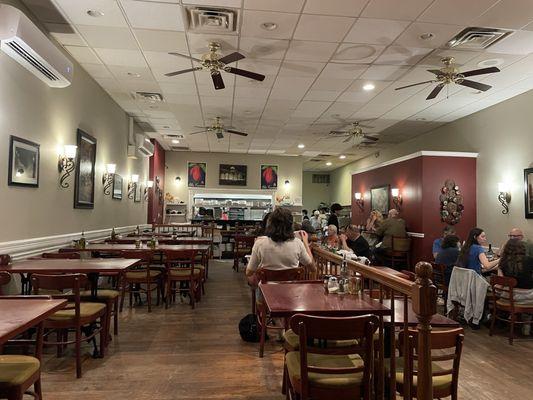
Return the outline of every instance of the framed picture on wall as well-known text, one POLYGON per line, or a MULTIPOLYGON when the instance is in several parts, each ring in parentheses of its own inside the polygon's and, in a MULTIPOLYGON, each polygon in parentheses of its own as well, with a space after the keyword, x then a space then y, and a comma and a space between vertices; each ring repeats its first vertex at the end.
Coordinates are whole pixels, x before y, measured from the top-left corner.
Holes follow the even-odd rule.
POLYGON ((219 185, 245 186, 246 186, 247 182, 247 165, 239 165, 219 164, 219 185))
POLYGON ((135 184, 134 197, 134 202, 141 202, 142 195, 141 184, 142 183, 137 183, 135 184))
POLYGON ((533 218, 533 168, 529 168, 524 170, 524 186, 525 208, 525 218, 529 219, 533 218))
POLYGON ((122 199, 123 189, 123 179, 120 175, 116 174, 114 174, 113 179, 113 185, 112 198, 115 199, 121 200, 122 199))
POLYGON ((74 204, 74 208, 89 209, 94 209, 95 178, 95 171, 96 149, 97 142, 95 138, 83 131, 79 129, 77 131, 77 153, 76 164, 75 183, 74 204))
POLYGON ((265 164, 267 165, 262 164, 260 168, 261 178, 261 189, 277 189, 278 185, 278 165, 265 164))
POLYGON ((371 197, 371 210, 375 210, 380 212, 383 214, 387 214, 389 210, 389 200, 390 188, 388 184, 383 186, 375 187, 370 189, 371 197))
POLYGON ((190 162, 187 163, 188 179, 188 187, 205 187, 206 181, 206 163, 190 162))
POLYGON ((39 173, 40 151, 40 145, 31 141, 10 135, 9 155, 8 178, 8 185, 16 186, 39 187, 39 173))

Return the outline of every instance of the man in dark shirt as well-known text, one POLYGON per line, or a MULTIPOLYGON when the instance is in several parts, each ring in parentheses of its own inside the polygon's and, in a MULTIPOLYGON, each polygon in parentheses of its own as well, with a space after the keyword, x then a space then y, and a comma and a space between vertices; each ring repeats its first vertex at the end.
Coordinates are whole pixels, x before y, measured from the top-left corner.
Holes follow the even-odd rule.
POLYGON ((341 246, 345 250, 352 250, 357 256, 361 256, 365 257, 370 258, 371 253, 370 252, 369 245, 365 238, 361 236, 360 231, 357 227, 353 225, 349 225, 346 229, 345 233, 340 235, 341 246))

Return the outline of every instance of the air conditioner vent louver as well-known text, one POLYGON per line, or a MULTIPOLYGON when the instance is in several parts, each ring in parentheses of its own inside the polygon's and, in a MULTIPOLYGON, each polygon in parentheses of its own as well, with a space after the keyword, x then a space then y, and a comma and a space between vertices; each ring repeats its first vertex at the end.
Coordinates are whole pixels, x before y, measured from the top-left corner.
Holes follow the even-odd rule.
POLYGON ((236 33, 237 29, 237 23, 238 15, 237 10, 224 8, 206 7, 199 7, 193 6, 187 8, 187 12, 189 27, 189 31, 197 33, 236 33))
POLYGON ((329 184, 330 182, 330 175, 328 174, 312 174, 312 183, 321 184, 329 184))
POLYGON ((514 32, 513 30, 478 27, 468 27, 463 30, 457 35, 447 42, 447 47, 457 49, 478 50, 482 50, 487 48, 514 32))
POLYGON ((137 124, 141 129, 144 132, 148 132, 152 133, 156 132, 156 130, 150 123, 140 121, 142 122, 137 122, 137 124))
POLYGON ((190 149, 189 147, 185 146, 172 146, 171 149, 173 151, 189 151, 190 149))
POLYGON ((23 58, 43 74, 49 79, 54 81, 58 81, 60 79, 44 65, 34 57, 26 51, 17 43, 13 40, 14 41, 6 41, 5 44, 11 48, 15 52, 23 58))
POLYGON ((166 138, 175 139, 184 139, 184 135, 180 134, 166 134, 164 135, 166 138))
POLYGON ((152 103, 161 102, 163 101, 163 97, 160 93, 150 92, 136 92, 132 95, 136 100, 140 100, 145 101, 152 103))

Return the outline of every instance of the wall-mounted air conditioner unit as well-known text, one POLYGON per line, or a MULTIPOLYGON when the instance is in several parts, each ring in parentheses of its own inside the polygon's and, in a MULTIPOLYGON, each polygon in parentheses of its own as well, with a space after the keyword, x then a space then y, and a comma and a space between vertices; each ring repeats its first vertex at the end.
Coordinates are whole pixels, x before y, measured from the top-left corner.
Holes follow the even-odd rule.
POLYGON ((0 7, 0 49, 3 51, 40 79, 51 87, 60 88, 66 87, 71 84, 73 75, 73 65, 70 61, 50 40, 24 13, 18 9, 10 5, 2 4, 0 7))
POLYGON ((135 137, 137 149, 138 153, 142 156, 147 157, 153 156, 155 147, 151 142, 147 136, 141 134, 137 134, 135 137))

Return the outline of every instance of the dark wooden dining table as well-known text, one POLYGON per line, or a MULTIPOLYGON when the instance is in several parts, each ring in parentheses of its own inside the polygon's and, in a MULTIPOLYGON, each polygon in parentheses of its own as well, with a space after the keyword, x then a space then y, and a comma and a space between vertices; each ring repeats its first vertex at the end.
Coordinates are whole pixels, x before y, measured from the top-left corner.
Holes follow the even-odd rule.
POLYGON ((210 250, 210 245, 206 244, 185 244, 171 245, 161 244, 152 249, 145 244, 142 244, 140 248, 136 248, 135 244, 127 243, 91 243, 86 245, 84 250, 77 249, 73 247, 67 247, 66 249, 77 251, 86 251, 109 252, 120 252, 126 250, 146 250, 151 251, 154 253, 162 253, 167 250, 195 250, 199 252, 206 252, 210 250))
MULTIPOLYGON (((212 244, 212 238, 189 236, 180 236, 173 238, 169 236, 155 236, 160 243, 164 243, 168 242, 180 244, 212 244)), ((131 243, 132 240, 139 240, 142 242, 147 242, 151 240, 153 236, 140 235, 142 236, 123 237, 112 240, 107 238, 107 242, 111 242, 121 244, 126 244, 131 243)))
MULTIPOLYGON (((431 327, 442 328, 455 328, 460 326, 460 323, 441 314, 433 314, 431 321, 431 327)), ((405 321, 404 304, 405 304, 402 298, 397 298, 394 303, 394 326, 403 326, 405 321)), ((410 326, 415 326, 418 324, 418 320, 414 311, 413 310, 410 298, 407 303, 408 304, 407 311, 407 324, 410 326)), ((383 299, 383 305, 390 308, 391 308, 391 299, 383 299)), ((384 319, 385 324, 391 324, 391 319, 387 315, 384 319)))
POLYGON ((33 297, 21 298, 15 298, 0 298, 0 346, 20 334, 32 327, 36 326, 58 310, 62 308, 67 304, 67 300, 61 299, 46 299, 33 297))

